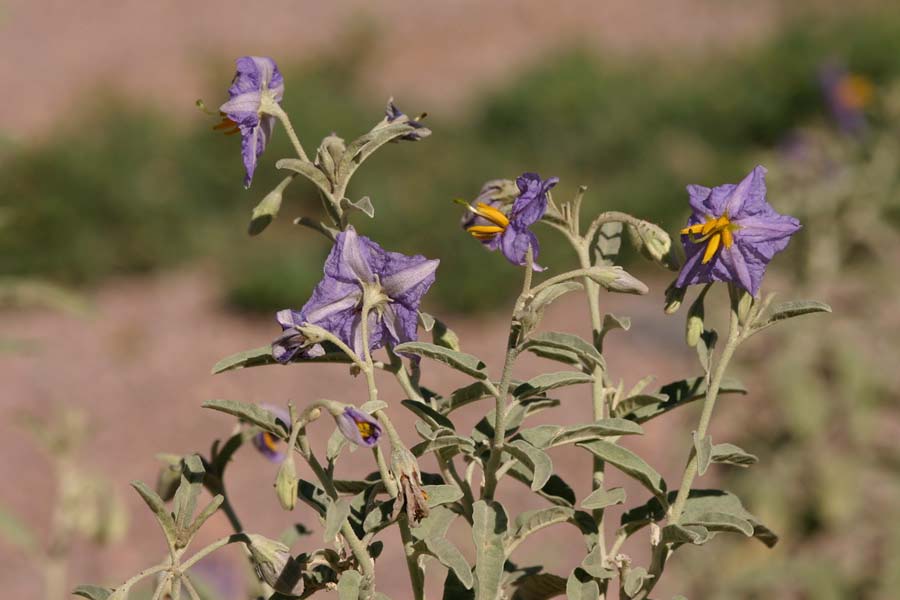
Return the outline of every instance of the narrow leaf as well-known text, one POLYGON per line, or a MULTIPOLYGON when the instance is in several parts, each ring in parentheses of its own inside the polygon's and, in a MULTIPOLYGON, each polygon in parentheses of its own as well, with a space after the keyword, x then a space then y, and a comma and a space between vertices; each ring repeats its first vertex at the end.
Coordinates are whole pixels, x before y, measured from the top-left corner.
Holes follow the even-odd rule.
POLYGON ((713 449, 711 436, 708 435, 702 438, 698 438, 696 431, 692 432, 693 442, 697 460, 698 475, 702 476, 708 468, 711 461, 712 447, 713 449))
POLYGON ((547 332, 533 336, 520 346, 520 350, 533 350, 534 348, 554 350, 561 350, 574 353, 586 366, 591 367, 604 364, 603 358, 594 346, 577 335, 561 332, 547 332))
POLYGON ((183 547, 189 541, 188 534, 190 530, 198 498, 203 488, 203 482, 205 475, 205 470, 201 458, 195 453, 184 458, 182 462, 182 472, 180 484, 175 494, 173 502, 175 524, 179 535, 178 547, 183 547))
POLYGON ((484 372, 486 365, 479 359, 472 355, 425 342, 406 342, 394 347, 395 352, 413 354, 433 359, 443 363, 457 370, 479 379, 486 379, 488 374, 484 372))
POLYGON ((589 425, 579 425, 566 427, 553 438, 548 447, 554 447, 566 444, 593 440, 600 438, 627 435, 643 435, 643 429, 636 422, 617 418, 600 419, 589 425))
POLYGON ((331 185, 326 176, 320 169, 310 162, 297 159, 285 158, 287 159, 281 159, 276 162, 276 168, 289 170, 300 174, 310 181, 320 189, 329 197, 332 192, 331 185))
POLYGON ((527 397, 534 396, 559 387, 591 382, 593 378, 585 373, 574 371, 563 371, 558 372, 543 374, 533 378, 526 382, 519 385, 513 390, 513 394, 518 397, 527 397))
POLYGON ((618 445, 602 440, 597 440, 590 442, 576 444, 588 450, 598 457, 639 481, 656 496, 661 496, 665 493, 666 485, 660 474, 635 453, 618 445))
POLYGON ((552 474, 553 469, 550 457, 543 451, 535 447, 523 440, 516 440, 508 444, 504 445, 504 450, 512 455, 519 461, 524 463, 532 470, 533 476, 531 484, 531 489, 535 491, 540 489, 545 485, 552 474))
POLYGON ((515 518, 515 527, 514 538, 522 539, 539 530, 552 525, 569 521, 573 516, 575 512, 572 508, 560 506, 555 506, 524 512, 515 518))
POLYGON ((453 571, 460 582, 467 589, 472 589, 474 580, 471 568, 458 548, 448 540, 444 538, 431 537, 425 540, 425 544, 429 552, 445 566, 453 571))
POLYGON ((325 527, 323 538, 326 543, 330 543, 337 535, 350 512, 350 500, 347 498, 341 498, 329 503, 326 510, 325 527))
POLYGON ((832 309, 828 304, 817 301, 792 301, 778 304, 772 307, 767 317, 760 323, 754 326, 754 330, 758 331, 774 324, 780 321, 804 315, 824 312, 831 313, 832 309))
MULTIPOLYGON (((699 377, 670 383, 660 388, 660 395, 666 398, 657 402, 652 402, 626 412, 617 408, 615 416, 626 418, 639 423, 643 423, 653 418, 669 411, 704 397, 706 393, 705 377, 699 377)), ((733 393, 746 394, 747 390, 740 381, 725 377, 720 385, 719 395, 733 393)))
POLYGON ((734 465, 740 467, 746 467, 758 463, 758 457, 747 452, 735 445, 727 443, 713 445, 711 453, 711 458, 712 462, 734 465))
MULTIPOLYGON (((260 347, 236 353, 222 359, 212 367, 212 374, 217 374, 227 371, 236 369, 279 364, 272 355, 271 345, 260 347)), ((351 362, 349 358, 330 344, 322 344, 326 354, 310 358, 302 356, 298 353, 291 363, 347 363, 351 362)))
POLYGON ((400 403, 408 409, 413 412, 432 426, 436 428, 443 427, 451 430, 455 430, 455 426, 449 418, 436 411, 428 405, 422 402, 413 400, 404 400, 400 403))
POLYGON ((174 519, 163 502, 157 494, 142 482, 138 481, 134 481, 130 484, 140 495, 147 505, 154 513, 165 535, 170 546, 175 546, 177 537, 174 519))
POLYGON ((607 507, 625 502, 626 498, 626 491, 622 488, 614 488, 608 489, 599 488, 593 492, 581 502, 581 506, 586 509, 603 509, 607 507))
POLYGON ((289 432, 286 426, 271 412, 255 404, 226 400, 217 400, 206 401, 202 406, 214 410, 235 416, 244 421, 254 424, 279 437, 286 438, 289 432))

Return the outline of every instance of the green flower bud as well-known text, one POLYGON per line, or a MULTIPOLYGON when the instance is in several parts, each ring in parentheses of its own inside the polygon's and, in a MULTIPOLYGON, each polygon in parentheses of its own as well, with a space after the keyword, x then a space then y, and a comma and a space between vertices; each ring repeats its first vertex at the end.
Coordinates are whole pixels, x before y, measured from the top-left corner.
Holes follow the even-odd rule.
POLYGON ((676 287, 674 282, 665 290, 665 296, 664 313, 671 315, 678 311, 683 301, 686 289, 682 288, 676 287))
POLYGON ((292 557, 288 546, 280 542, 255 534, 248 534, 249 543, 247 545, 255 570, 259 579, 283 594, 294 595, 302 593, 303 587, 300 571, 292 557))
POLYGON ((276 494, 281 505, 285 510, 289 511, 293 510, 297 502, 299 481, 297 477, 294 463, 293 456, 289 455, 282 463, 277 474, 275 485, 276 494))

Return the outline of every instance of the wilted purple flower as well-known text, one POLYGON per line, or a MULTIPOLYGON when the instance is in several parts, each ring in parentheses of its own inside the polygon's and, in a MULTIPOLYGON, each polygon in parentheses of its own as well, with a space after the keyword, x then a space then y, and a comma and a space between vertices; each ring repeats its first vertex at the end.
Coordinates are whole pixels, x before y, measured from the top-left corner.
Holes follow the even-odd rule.
MULTIPOLYGON (((381 347, 386 343, 397 344, 417 339, 418 309, 421 299, 434 282, 438 260, 429 260, 420 255, 412 256, 386 251, 368 238, 357 234, 352 226, 340 233, 325 263, 323 280, 317 285, 310 299, 300 311, 285 310, 278 313, 278 319, 286 333, 273 344, 273 355, 279 362, 286 363, 300 350, 303 340, 289 332, 297 325, 308 324, 317 325, 329 331, 353 349, 358 356, 364 356, 362 333, 362 311, 364 304, 369 306, 367 323, 369 351, 381 347)), ((319 355, 324 351, 317 345, 303 351, 309 356, 319 355)))
POLYGON ((381 428, 378 422, 370 416, 352 406, 347 406, 342 413, 335 416, 335 420, 341 433, 350 441, 356 445, 369 448, 373 447, 377 444, 382 432, 381 428))
POLYGON ((687 186, 693 211, 686 227, 680 231, 687 259, 676 281, 676 287, 715 281, 734 282, 756 296, 767 265, 774 255, 786 247, 791 237, 801 226, 796 218, 777 213, 766 200, 765 167, 757 166, 738 184, 725 184, 712 189, 697 185, 687 186))
POLYGON ((862 132, 866 126, 865 109, 871 101, 873 94, 873 85, 868 79, 860 75, 849 72, 845 67, 835 62, 828 62, 819 69, 819 79, 823 94, 833 117, 839 128, 846 133, 855 134, 862 132))
POLYGON ((391 461, 391 470, 395 478, 400 484, 399 494, 395 501, 392 518, 396 518, 400 515, 401 511, 405 511, 409 522, 416 526, 429 515, 430 511, 427 501, 429 496, 422 486, 423 483, 421 473, 414 455, 404 447, 398 445, 393 447, 391 461))
POLYGON ((245 56, 236 60, 237 71, 229 90, 230 100, 220 106, 220 110, 226 118, 238 127, 242 136, 242 155, 246 173, 244 184, 249 189, 258 159, 264 150, 273 132, 275 117, 265 111, 267 103, 271 105, 281 103, 284 91, 284 81, 274 61, 269 57, 245 56))
POLYGON ((420 121, 425 118, 426 114, 424 113, 415 118, 411 118, 400 110, 390 97, 385 110, 385 123, 393 123, 397 121, 408 124, 415 129, 421 131, 414 131, 397 138, 399 140, 414 141, 418 141, 430 135, 431 131, 424 126, 420 121))
MULTIPOLYGON (((537 173, 525 173, 515 180, 519 193, 508 215, 499 209, 495 203, 476 202, 474 207, 468 207, 470 212, 485 221, 472 220, 470 225, 464 221, 464 226, 468 232, 491 250, 499 249, 510 262, 520 266, 525 264, 528 247, 531 246, 534 260, 539 254, 539 245, 536 237, 528 228, 541 219, 546 210, 549 190, 557 184, 559 178, 553 177, 543 181, 537 173)), ((533 270, 540 271, 544 270, 535 261, 533 270)))
MULTIPOLYGON (((287 454, 287 450, 286 445, 277 437, 267 431, 262 431, 252 438, 253 445, 269 460, 276 463, 281 463, 285 458, 287 454)), ((287 411, 280 407, 266 404, 261 405, 285 425, 286 429, 290 430, 291 425, 289 416, 287 411)))

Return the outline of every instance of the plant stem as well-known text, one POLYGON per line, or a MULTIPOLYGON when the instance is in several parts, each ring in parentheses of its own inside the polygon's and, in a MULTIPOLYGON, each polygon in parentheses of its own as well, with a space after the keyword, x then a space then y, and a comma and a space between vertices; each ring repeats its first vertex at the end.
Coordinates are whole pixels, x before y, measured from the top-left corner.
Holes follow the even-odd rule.
POLYGON ((227 536, 215 541, 197 552, 186 561, 179 566, 179 570, 186 571, 209 554, 229 544, 238 542, 247 543, 248 539, 245 534, 239 533, 227 536))
POLYGON ((275 102, 268 102, 265 107, 265 112, 278 118, 285 130, 299 158, 305 162, 310 162, 303 148, 286 112, 275 102))

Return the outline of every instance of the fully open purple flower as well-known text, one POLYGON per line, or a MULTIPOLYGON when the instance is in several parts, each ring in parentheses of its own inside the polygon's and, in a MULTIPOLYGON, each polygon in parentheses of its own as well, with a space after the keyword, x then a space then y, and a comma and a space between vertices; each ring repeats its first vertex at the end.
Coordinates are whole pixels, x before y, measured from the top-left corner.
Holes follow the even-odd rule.
MULTIPOLYGON (((267 431, 262 431, 252 438, 253 444, 260 453, 272 462, 281 463, 285 458, 287 454, 287 445, 282 442, 279 438, 267 431)), ((287 411, 280 407, 266 404, 262 406, 271 413, 275 415, 277 419, 284 423, 289 431, 291 427, 290 418, 287 411)))
POLYGON ((791 237, 801 226, 796 218, 777 213, 766 200, 765 167, 757 166, 738 184, 725 184, 712 189, 693 184, 687 188, 693 213, 689 219, 688 226, 681 230, 683 244, 687 258, 676 282, 677 287, 715 281, 734 282, 756 296, 767 265, 774 255, 786 247, 791 237))
POLYGON ((352 406, 347 406, 341 414, 335 416, 335 420, 341 433, 350 441, 359 446, 370 448, 376 445, 382 433, 381 427, 377 421, 367 414, 359 410, 352 406))
POLYGON ((282 101, 284 90, 284 81, 274 61, 269 57, 245 56, 236 60, 237 72, 228 91, 231 99, 220 107, 220 111, 239 128, 242 138, 242 155, 246 173, 244 183, 245 187, 250 187, 257 162, 273 133, 275 118, 265 110, 267 106, 274 106, 282 101))
MULTIPOLYGON (((528 228, 543 217, 546 210, 549 190, 557 184, 559 178, 553 177, 543 181, 537 173, 525 173, 515 180, 519 193, 507 215, 496 204, 476 201, 475 205, 469 207, 469 211, 475 215, 475 219, 464 222, 464 226, 469 233, 491 250, 499 249, 510 262, 516 265, 525 265, 528 247, 531 246, 534 260, 538 257, 539 249, 538 239, 528 228)), ((539 271, 544 270, 535 261, 534 270, 539 271)))
MULTIPOLYGON (((396 344, 417 339, 418 310, 421 299, 434 282, 438 260, 429 260, 420 255, 412 256, 386 251, 367 237, 361 236, 351 227, 338 235, 334 246, 325 262, 324 277, 314 290, 312 296, 299 312, 290 310, 280 311, 277 317, 285 333, 273 344, 273 355, 279 362, 286 363, 300 350, 304 340, 296 334, 295 326, 305 324, 317 325, 329 331, 354 350, 362 358, 365 351, 361 327, 363 307, 368 305, 368 350, 373 350, 387 343, 396 344)), ((311 356, 323 353, 320 345, 302 351, 311 356)))

